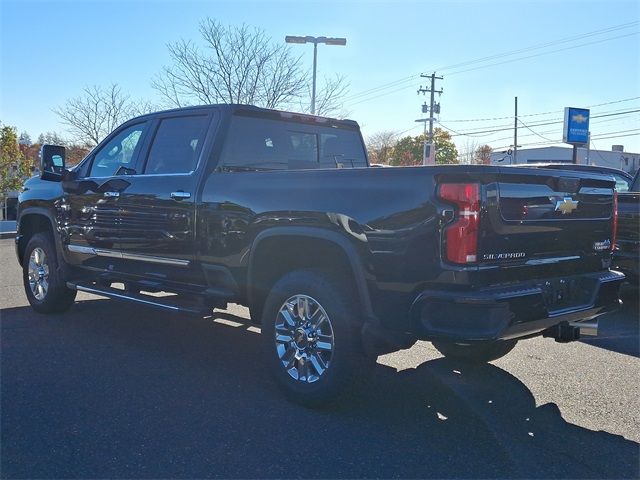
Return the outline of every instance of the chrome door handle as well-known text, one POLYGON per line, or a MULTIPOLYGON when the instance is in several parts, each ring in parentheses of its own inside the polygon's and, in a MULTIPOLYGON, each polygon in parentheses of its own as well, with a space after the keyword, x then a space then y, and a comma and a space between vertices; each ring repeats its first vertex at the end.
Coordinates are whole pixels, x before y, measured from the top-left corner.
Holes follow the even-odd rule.
POLYGON ((188 192, 180 191, 176 191, 170 193, 171 198, 177 200, 189 199, 192 195, 188 192))
POLYGON ((119 197, 119 192, 115 191, 107 191, 103 193, 104 198, 105 197, 108 197, 115 198, 119 197))

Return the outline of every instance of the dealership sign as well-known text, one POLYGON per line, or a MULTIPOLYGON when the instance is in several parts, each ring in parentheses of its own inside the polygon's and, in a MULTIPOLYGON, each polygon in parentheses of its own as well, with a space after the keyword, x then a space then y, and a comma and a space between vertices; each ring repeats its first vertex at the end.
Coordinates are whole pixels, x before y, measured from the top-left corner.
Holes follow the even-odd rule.
POLYGON ((590 111, 586 109, 569 107, 565 107, 565 111, 563 133, 563 142, 575 145, 586 145, 589 141, 589 121, 590 111))

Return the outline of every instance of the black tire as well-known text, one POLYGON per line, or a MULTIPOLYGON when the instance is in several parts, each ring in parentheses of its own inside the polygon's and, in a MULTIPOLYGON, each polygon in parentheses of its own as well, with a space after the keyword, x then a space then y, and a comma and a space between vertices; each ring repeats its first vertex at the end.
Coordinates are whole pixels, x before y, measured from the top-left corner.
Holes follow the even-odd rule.
MULTIPOLYGON (((40 313, 60 313, 68 310, 75 300, 77 291, 68 288, 59 268, 54 241, 51 235, 47 233, 37 233, 30 240, 26 248, 23 259, 23 279, 24 287, 27 298, 33 309, 40 313), (32 259, 32 255, 37 249, 44 253, 44 263, 47 272, 46 281, 47 287, 45 292, 44 289, 33 291, 30 283, 29 272, 29 266, 32 259)), ((39 277, 40 280, 45 277, 39 277)))
MULTIPOLYGON (((277 382, 290 400, 308 407, 319 408, 334 407, 358 390, 367 379, 375 362, 375 357, 365 355, 362 345, 360 331, 360 309, 355 295, 349 293, 349 287, 333 280, 330 275, 320 270, 310 269, 291 272, 280 279, 272 288, 266 300, 262 313, 262 334, 264 355, 269 369, 277 382), (333 336, 330 358, 325 356, 326 368, 321 374, 312 361, 305 361, 307 368, 306 375, 299 375, 300 360, 294 360, 296 373, 290 374, 279 355, 283 351, 283 358, 289 358, 288 352, 293 351, 301 354, 293 334, 290 342, 283 341, 279 347, 276 342, 276 324, 284 325, 284 318, 280 312, 286 302, 297 296, 310 297, 312 306, 308 307, 309 312, 318 312, 317 305, 321 306, 330 322, 322 321, 324 331, 315 333, 326 333, 329 327, 333 336), (298 374, 300 379, 293 378, 293 374, 298 374)), ((320 352, 321 356, 328 353, 311 348, 311 352, 320 352)), ((298 328, 303 322, 295 322, 296 327, 287 327, 293 329, 298 328)), ((299 320, 299 313, 294 319, 299 320)), ((308 314, 307 317, 316 317, 308 314)))
POLYGON ((517 344, 517 340, 504 340, 500 341, 493 341, 472 343, 468 344, 456 343, 433 342, 434 347, 445 357, 472 364, 483 364, 501 358, 510 352, 517 344))

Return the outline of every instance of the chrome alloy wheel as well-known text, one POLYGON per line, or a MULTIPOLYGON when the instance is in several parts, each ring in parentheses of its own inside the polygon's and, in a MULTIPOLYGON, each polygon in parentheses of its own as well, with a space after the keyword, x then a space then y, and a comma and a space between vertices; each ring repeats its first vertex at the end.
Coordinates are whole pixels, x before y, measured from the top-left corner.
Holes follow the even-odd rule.
POLYGON ((28 266, 28 279, 31 291, 37 300, 42 301, 46 296, 49 285, 49 268, 45 252, 41 247, 36 247, 31 253, 28 266))
POLYGON ((326 372, 330 364, 334 348, 334 336, 331 322, 325 310, 315 299, 305 295, 296 295, 289 298, 279 310, 275 325, 275 343, 278 356, 287 373, 294 379, 304 383, 314 383, 326 372))

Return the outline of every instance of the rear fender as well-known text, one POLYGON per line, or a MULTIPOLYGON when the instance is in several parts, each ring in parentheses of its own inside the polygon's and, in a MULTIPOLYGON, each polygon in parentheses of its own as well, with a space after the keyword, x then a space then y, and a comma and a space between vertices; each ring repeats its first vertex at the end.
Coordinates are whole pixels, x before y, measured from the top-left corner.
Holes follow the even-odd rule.
POLYGON ((364 320, 370 322, 378 323, 377 318, 373 312, 369 290, 367 285, 366 274, 362 259, 354 245, 339 233, 315 227, 274 227, 260 232, 253 241, 249 257, 247 285, 247 294, 249 305, 254 305, 256 301, 256 254, 259 250, 262 242, 275 237, 300 237, 301 240, 308 239, 325 241, 330 243, 341 251, 348 260, 348 267, 353 277, 364 320))

